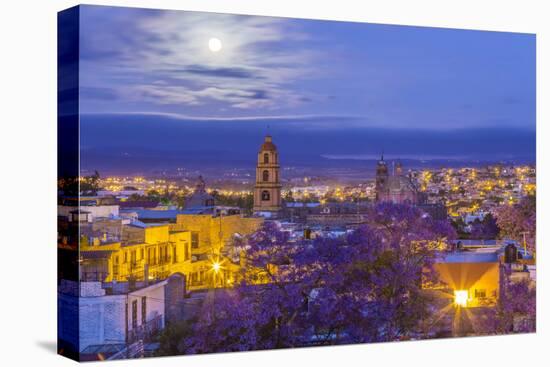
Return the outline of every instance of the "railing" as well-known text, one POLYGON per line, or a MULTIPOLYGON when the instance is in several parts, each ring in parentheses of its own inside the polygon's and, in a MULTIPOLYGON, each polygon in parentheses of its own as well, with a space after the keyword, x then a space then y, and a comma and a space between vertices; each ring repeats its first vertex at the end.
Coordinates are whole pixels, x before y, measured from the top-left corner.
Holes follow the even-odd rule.
POLYGON ((158 260, 158 264, 161 265, 170 264, 171 262, 171 256, 165 256, 167 257, 159 258, 158 260))
POLYGON ((144 262, 147 263, 151 268, 151 266, 155 266, 169 264, 171 263, 171 256, 168 256, 164 257, 152 258, 144 262))
POLYGON ((139 340, 132 344, 125 346, 127 347, 109 357, 107 360, 127 359, 130 358, 142 358, 144 355, 144 349, 143 340, 139 340))
POLYGON ((85 281, 102 282, 108 277, 109 273, 107 272, 96 272, 89 271, 85 272, 82 272, 81 277, 81 281, 85 281))
POLYGON ((127 264, 127 268, 129 273, 133 273, 137 271, 142 271, 143 267, 142 261, 133 261, 135 262, 130 262, 127 264))
POLYGON ((154 335, 161 331, 163 326, 163 315, 159 315, 143 324, 138 326, 128 331, 128 342, 131 343, 135 342, 139 340, 143 340, 147 341, 151 339, 154 335))

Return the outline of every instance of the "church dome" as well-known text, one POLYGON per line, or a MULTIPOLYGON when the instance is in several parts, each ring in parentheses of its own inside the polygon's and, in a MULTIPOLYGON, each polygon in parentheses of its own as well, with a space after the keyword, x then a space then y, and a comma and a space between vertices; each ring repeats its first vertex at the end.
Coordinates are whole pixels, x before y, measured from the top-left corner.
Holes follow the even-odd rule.
POLYGON ((266 135, 264 142, 261 147, 261 151, 276 151, 277 149, 275 145, 272 141, 272 137, 270 135, 266 135))
POLYGON ((193 194, 188 197, 184 204, 185 209, 200 207, 210 206, 214 206, 215 202, 214 197, 207 192, 205 182, 202 176, 199 176, 197 185, 193 194))

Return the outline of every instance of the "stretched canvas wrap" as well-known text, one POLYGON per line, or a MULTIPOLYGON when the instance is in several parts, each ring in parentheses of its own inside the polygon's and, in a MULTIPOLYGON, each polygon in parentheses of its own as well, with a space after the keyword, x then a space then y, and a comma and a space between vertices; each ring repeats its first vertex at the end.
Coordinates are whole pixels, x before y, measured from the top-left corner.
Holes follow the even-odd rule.
POLYGON ((535 332, 536 268, 535 35, 525 34, 102 6, 78 6, 58 13, 58 353, 82 361, 368 343, 535 332))

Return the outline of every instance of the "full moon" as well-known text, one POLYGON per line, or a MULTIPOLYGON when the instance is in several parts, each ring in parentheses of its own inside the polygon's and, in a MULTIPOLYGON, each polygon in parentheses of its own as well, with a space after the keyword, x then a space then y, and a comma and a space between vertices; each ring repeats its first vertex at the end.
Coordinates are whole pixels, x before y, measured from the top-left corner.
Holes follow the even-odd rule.
POLYGON ((215 52, 216 52, 220 51, 222 47, 222 43, 220 39, 216 38, 210 38, 208 44, 210 51, 215 52))

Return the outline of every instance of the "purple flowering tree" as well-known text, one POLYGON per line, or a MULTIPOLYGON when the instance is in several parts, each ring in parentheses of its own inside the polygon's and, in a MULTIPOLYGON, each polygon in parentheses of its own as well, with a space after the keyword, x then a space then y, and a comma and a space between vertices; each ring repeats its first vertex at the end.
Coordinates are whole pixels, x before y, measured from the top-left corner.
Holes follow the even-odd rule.
POLYGON ((486 310, 484 314, 479 316, 477 331, 484 334, 495 334, 524 333, 535 332, 536 328, 536 289, 533 283, 529 279, 525 279, 515 282, 511 281, 507 274, 504 280, 503 290, 502 288, 497 306, 486 310))
POLYGON ((536 196, 529 196, 522 199, 519 203, 512 205, 505 205, 498 207, 495 214, 501 237, 514 239, 519 241, 523 241, 525 235, 528 249, 532 252, 535 252, 536 226, 536 196))
POLYGON ((418 209, 403 205, 381 204, 372 208, 365 223, 346 237, 335 239, 328 238, 294 241, 273 222, 266 222, 260 230, 245 239, 241 247, 246 249, 243 255, 243 274, 241 282, 233 288, 209 292, 188 337, 179 344, 179 353, 199 353, 294 347, 299 346, 399 340, 414 335, 418 329, 419 321, 427 317, 433 300, 421 287, 423 276, 435 277, 432 267, 437 243, 455 238, 454 228, 447 222, 434 220, 418 209))

